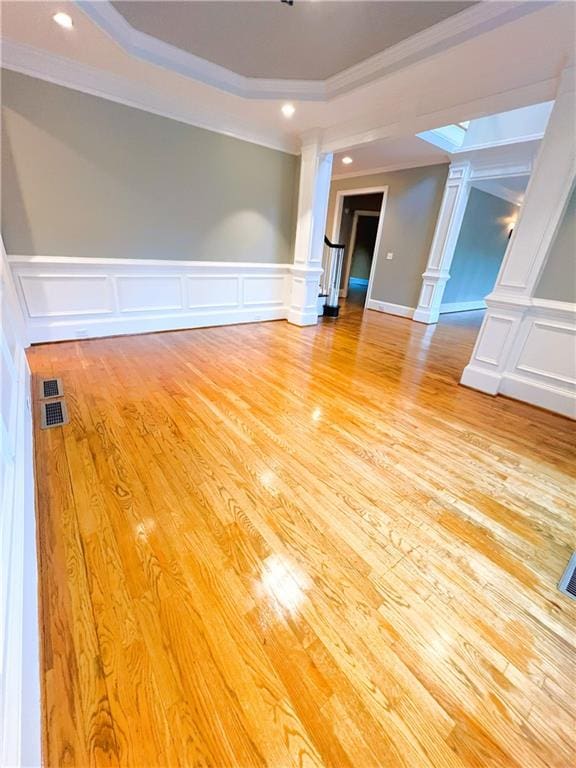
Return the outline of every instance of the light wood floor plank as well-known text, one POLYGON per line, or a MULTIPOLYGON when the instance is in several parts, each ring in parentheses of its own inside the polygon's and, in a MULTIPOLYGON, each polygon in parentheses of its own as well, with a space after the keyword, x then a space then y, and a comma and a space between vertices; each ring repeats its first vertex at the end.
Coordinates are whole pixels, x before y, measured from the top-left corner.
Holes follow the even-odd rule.
POLYGON ((282 322, 37 346, 28 351, 33 377, 60 376, 64 384, 71 423, 59 430, 35 430, 43 674, 44 761, 47 766, 147 766, 397 768, 568 768, 575 763, 576 607, 555 588, 576 541, 576 447, 572 422, 521 403, 485 396, 457 384, 479 328, 480 313, 447 316, 435 328, 360 309, 351 302, 339 319, 303 329, 282 322))

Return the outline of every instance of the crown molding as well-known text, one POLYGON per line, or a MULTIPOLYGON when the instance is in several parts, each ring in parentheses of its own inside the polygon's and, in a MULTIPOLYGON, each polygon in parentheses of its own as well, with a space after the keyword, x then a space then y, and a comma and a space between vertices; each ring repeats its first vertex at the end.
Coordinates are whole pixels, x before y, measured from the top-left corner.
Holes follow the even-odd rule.
POLYGON ((527 0, 510 0, 502 2, 482 2, 426 29, 375 55, 324 80, 269 79, 248 77, 194 55, 132 27, 108 0, 75 0, 77 6, 128 54, 232 94, 248 99, 290 99, 318 101, 328 101, 364 85, 380 79, 402 68, 407 67, 500 26, 540 9, 550 2, 536 3, 527 0))
POLYGON ((299 155, 300 148, 296 141, 281 139, 276 136, 259 133, 241 125, 237 116, 227 115, 217 116, 202 108, 192 109, 148 86, 139 85, 127 79, 103 70, 20 43, 2 39, 1 64, 3 68, 102 98, 127 106, 272 149, 299 155))

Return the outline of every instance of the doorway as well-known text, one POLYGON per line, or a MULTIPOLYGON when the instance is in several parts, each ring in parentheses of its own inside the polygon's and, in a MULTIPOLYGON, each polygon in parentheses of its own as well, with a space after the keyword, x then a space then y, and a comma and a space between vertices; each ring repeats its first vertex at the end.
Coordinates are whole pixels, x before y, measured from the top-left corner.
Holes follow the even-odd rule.
POLYGON ((340 296, 353 303, 365 306, 369 297, 381 238, 387 191, 387 187, 342 190, 337 193, 332 231, 332 240, 346 245, 340 287, 340 296))
POLYGON ((379 211, 357 210, 353 214, 353 220, 347 259, 346 260, 341 291, 339 295, 352 299, 356 303, 365 304, 372 262, 374 257, 379 218, 379 211))

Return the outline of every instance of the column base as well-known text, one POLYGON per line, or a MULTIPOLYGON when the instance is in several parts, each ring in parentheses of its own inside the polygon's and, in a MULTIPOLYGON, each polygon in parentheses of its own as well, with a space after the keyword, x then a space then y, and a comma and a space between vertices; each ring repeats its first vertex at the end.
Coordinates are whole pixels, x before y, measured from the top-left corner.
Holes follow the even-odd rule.
POLYGON ((439 309, 435 308, 421 309, 417 308, 414 312, 412 318, 414 321, 426 324, 434 324, 438 322, 439 318, 439 309))
POLYGON ((473 365, 469 363, 464 370, 460 382, 463 385, 472 388, 490 395, 496 395, 499 391, 502 378, 500 373, 489 371, 473 365))
POLYGON ((288 322, 300 326, 306 326, 318 324, 318 316, 317 311, 304 311, 297 309, 290 308, 287 317, 288 322))

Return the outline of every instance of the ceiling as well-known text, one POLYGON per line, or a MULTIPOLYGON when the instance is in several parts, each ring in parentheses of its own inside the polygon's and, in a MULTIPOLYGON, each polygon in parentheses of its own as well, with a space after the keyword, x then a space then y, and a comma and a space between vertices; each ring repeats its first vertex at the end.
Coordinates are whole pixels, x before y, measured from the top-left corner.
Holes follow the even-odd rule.
MULTIPOLYGON (((5 0, 1 3, 2 22, 0 58, 3 67, 168 117, 273 148, 298 153, 302 143, 318 140, 323 150, 339 152, 371 142, 394 140, 439 126, 554 99, 561 70, 574 60, 574 7, 573 3, 481 2, 393 46, 377 56, 329 79, 331 90, 313 88, 310 81, 296 81, 297 89, 288 81, 252 79, 229 72, 222 83, 211 80, 216 65, 189 67, 192 56, 133 29, 111 4, 46 0, 39 2, 12 2, 5 0), (73 18, 73 30, 63 30, 52 21, 53 13, 66 10, 73 18), (279 109, 288 97, 297 108, 292 119, 286 120, 279 109), (153 44, 149 52, 141 53, 147 40, 153 44), (165 48, 179 55, 168 58, 165 48)), ((395 146, 395 157, 402 157, 402 144, 395 146)))
POLYGON ((111 3, 133 28, 197 56, 247 77, 307 80, 324 80, 472 6, 473 2, 423 0, 400 2, 303 2, 299 0, 291 7, 276 0, 272 2, 141 2, 127 1, 111 3))
POLYGON ((341 177, 363 175, 368 171, 372 172, 445 163, 449 162, 450 157, 448 153, 415 136, 381 140, 365 144, 354 149, 335 154, 333 164, 333 177, 341 177), (349 165, 342 164, 342 157, 351 156, 354 162, 349 165))

